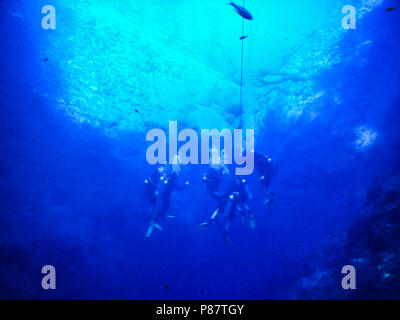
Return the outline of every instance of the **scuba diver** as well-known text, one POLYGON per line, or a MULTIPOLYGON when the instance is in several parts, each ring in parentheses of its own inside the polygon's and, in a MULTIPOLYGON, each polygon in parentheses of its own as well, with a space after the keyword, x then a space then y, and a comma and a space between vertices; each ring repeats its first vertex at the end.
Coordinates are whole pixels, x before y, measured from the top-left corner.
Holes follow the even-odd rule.
POLYGON ((213 212, 209 220, 200 224, 200 228, 201 227, 209 226, 213 221, 216 221, 218 223, 216 219, 218 214, 221 212, 224 212, 224 209, 227 201, 227 197, 222 193, 218 193, 218 196, 215 197, 218 203, 217 208, 213 212))
POLYGON ((244 216, 248 215, 250 219, 250 227, 254 229, 256 225, 254 215, 250 209, 247 203, 247 201, 252 200, 252 195, 249 189, 247 182, 244 178, 240 179, 241 178, 237 178, 237 182, 236 182, 239 186, 237 210, 242 213, 242 223, 244 220, 244 216))
POLYGON ((269 186, 271 182, 272 177, 278 172, 278 168, 273 162, 271 157, 263 154, 259 152, 255 152, 255 156, 254 160, 256 169, 260 176, 259 181, 264 191, 266 198, 263 204, 264 207, 268 205, 273 203, 273 201, 275 194, 269 190, 269 186))
POLYGON ((170 197, 173 191, 176 190, 182 190, 186 189, 189 185, 189 181, 186 181, 184 185, 180 186, 179 187, 178 180, 178 176, 177 172, 173 171, 171 173, 167 175, 165 180, 163 182, 165 186, 164 190, 161 195, 161 208, 159 212, 156 217, 157 218, 161 218, 165 217, 172 218, 175 216, 166 216, 166 212, 168 211, 170 203, 170 197))
POLYGON ((158 189, 160 182, 164 181, 166 177, 166 172, 165 167, 159 167, 146 179, 144 181, 145 187, 145 191, 144 195, 147 200, 149 201, 150 205, 149 211, 151 216, 153 215, 157 201, 157 200, 159 193, 158 189))
POLYGON ((210 169, 203 177, 203 183, 205 183, 206 187, 206 189, 209 193, 211 197, 218 201, 223 197, 222 193, 218 192, 218 190, 224 178, 224 168, 222 167, 214 168, 216 167, 210 167, 210 169))
POLYGON ((224 211, 225 206, 226 202, 226 195, 222 192, 218 191, 224 179, 224 175, 229 174, 229 169, 221 162, 221 158, 219 154, 213 149, 210 150, 211 155, 210 162, 212 163, 208 172, 203 175, 202 182, 205 183, 206 189, 212 198, 216 200, 218 204, 216 210, 212 213, 211 218, 207 221, 200 224, 200 227, 204 227, 210 225, 215 219, 219 213, 224 211))
POLYGON ((160 225, 156 223, 156 220, 162 218, 174 218, 174 216, 166 215, 167 210, 168 211, 170 203, 170 196, 174 190, 182 190, 186 189, 189 185, 189 181, 186 181, 184 185, 180 186, 178 183, 178 175, 179 167, 173 167, 172 172, 166 173, 165 168, 163 171, 163 176, 159 180, 160 182, 157 188, 156 193, 156 197, 152 199, 154 202, 150 216, 150 225, 146 233, 146 237, 150 237, 155 227, 161 231, 163 230, 160 225), (157 200, 161 201, 159 210, 156 210, 157 200))
POLYGON ((214 221, 218 224, 217 216, 221 213, 223 213, 227 220, 225 224, 223 233, 225 241, 230 246, 230 239, 228 235, 228 230, 230 226, 231 222, 235 216, 235 212, 237 211, 242 213, 242 221, 247 214, 250 218, 250 224, 251 228, 255 227, 254 215, 247 204, 247 201, 252 199, 252 196, 248 187, 246 180, 241 178, 235 177, 227 191, 224 193, 216 193, 221 196, 216 197, 218 204, 217 209, 213 213, 208 221, 204 222, 200 225, 201 227, 208 226, 214 221))
POLYGON ((244 178, 235 177, 231 188, 231 192, 228 196, 227 202, 225 208, 224 213, 227 219, 224 229, 224 238, 227 244, 230 245, 230 239, 227 233, 230 226, 231 222, 235 216, 236 210, 242 214, 242 223, 244 220, 244 216, 248 215, 250 219, 250 227, 253 228, 256 226, 254 216, 247 203, 247 201, 253 199, 246 181, 244 178))

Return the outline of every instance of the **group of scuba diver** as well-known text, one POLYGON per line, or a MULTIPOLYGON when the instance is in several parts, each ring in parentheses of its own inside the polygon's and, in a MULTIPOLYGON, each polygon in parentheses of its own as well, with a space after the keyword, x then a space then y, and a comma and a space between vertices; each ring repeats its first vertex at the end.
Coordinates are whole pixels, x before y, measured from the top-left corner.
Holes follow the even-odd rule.
MULTIPOLYGON (((209 194, 217 203, 217 207, 213 212, 209 220, 199 225, 202 227, 209 226, 214 222, 219 225, 219 217, 224 216, 226 221, 223 230, 225 240, 229 245, 230 241, 228 235, 228 231, 231 223, 237 212, 241 214, 243 219, 247 215, 250 220, 250 225, 253 229, 255 225, 254 215, 247 203, 253 198, 249 189, 246 179, 231 175, 228 168, 220 162, 218 165, 211 164, 208 172, 204 174, 203 181, 209 194), (224 190, 220 190, 224 180, 228 180, 228 187, 224 190)), ((162 227, 157 222, 164 218, 174 218, 174 216, 168 214, 170 203, 170 198, 173 191, 186 189, 189 185, 189 180, 182 185, 178 183, 179 164, 178 162, 170 167, 166 165, 157 168, 148 178, 144 180, 145 188, 145 195, 150 205, 149 211, 150 219, 150 224, 145 237, 149 237, 155 228, 162 231, 162 227)), ((265 199, 263 204, 265 207, 273 203, 274 193, 269 190, 269 186, 273 175, 277 172, 277 167, 273 162, 271 157, 258 152, 254 152, 254 156, 255 167, 259 175, 259 182, 265 195, 265 199)), ((248 20, 253 20, 251 13, 243 7, 232 2, 228 2, 242 18, 248 20)), ((241 40, 247 39, 247 35, 242 34, 241 40)))
MULTIPOLYGON (((228 231, 232 221, 237 214, 241 215, 243 221, 248 216, 251 228, 256 227, 254 214, 250 208, 249 203, 253 198, 248 184, 245 178, 230 174, 229 170, 225 164, 220 163, 218 164, 210 164, 209 170, 203 175, 202 181, 205 185, 207 192, 212 199, 216 201, 216 207, 207 221, 200 224, 201 228, 215 224, 221 228, 221 219, 224 219, 223 230, 223 235, 227 244, 230 244, 230 239, 228 235, 228 231), (221 188, 224 184, 225 188, 221 188)), ((150 224, 145 237, 149 237, 155 228, 162 231, 159 221, 165 218, 174 218, 174 216, 168 214, 170 203, 170 198, 173 191, 186 189, 189 185, 189 180, 182 184, 178 182, 179 168, 179 163, 171 166, 160 166, 144 181, 145 187, 145 196, 150 205, 149 210, 150 224)), ((274 198, 274 194, 269 188, 272 177, 277 173, 278 169, 270 156, 258 152, 254 152, 254 158, 255 168, 259 177, 258 181, 261 187, 264 196, 263 207, 268 208, 273 204, 274 198)))

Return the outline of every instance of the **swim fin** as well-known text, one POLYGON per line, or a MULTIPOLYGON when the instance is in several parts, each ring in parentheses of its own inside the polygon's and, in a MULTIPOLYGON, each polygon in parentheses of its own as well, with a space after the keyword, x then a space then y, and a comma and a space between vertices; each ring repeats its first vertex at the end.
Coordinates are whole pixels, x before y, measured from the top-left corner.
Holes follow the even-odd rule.
POLYGON ((210 225, 210 222, 208 221, 206 222, 204 222, 199 225, 200 230, 201 229, 210 225))
POLYGON ((224 239, 227 245, 230 246, 231 246, 231 241, 228 235, 227 236, 227 232, 224 232, 224 239))
POLYGON ((217 208, 214 212, 212 216, 211 215, 211 220, 215 219, 215 218, 219 212, 219 208, 217 208))
POLYGON ((156 223, 154 223, 154 228, 155 226, 158 230, 163 231, 162 227, 156 223))
POLYGON ((152 222, 151 220, 150 225, 147 231, 146 236, 146 237, 150 237, 150 236, 152 233, 154 229, 154 227, 161 231, 163 231, 162 227, 153 221, 152 222))
POLYGON ((154 224, 155 223, 151 222, 149 227, 146 233, 146 237, 150 237, 150 234, 151 236, 153 229, 154 231, 154 224))
POLYGON ((263 204, 264 208, 266 206, 270 203, 270 199, 266 199, 263 204))

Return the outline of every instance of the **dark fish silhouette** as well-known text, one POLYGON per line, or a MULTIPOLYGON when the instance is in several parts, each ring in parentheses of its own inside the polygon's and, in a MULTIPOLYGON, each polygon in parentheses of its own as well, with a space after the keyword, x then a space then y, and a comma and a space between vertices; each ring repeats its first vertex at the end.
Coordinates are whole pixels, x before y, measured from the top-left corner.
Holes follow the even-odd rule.
POLYGON ((116 122, 112 122, 108 127, 108 129, 110 129, 118 125, 118 123, 116 122))
POLYGON ((249 11, 245 9, 245 8, 235 4, 236 3, 230 2, 229 5, 233 6, 236 10, 239 15, 248 20, 252 20, 253 18, 249 11))
POLYGON ((165 289, 170 290, 170 288, 164 281, 163 285, 165 289))
POLYGON ((391 8, 387 8, 385 11, 389 12, 394 10, 398 8, 396 7, 389 7, 391 8))
POLYGON ((133 110, 137 113, 138 113, 140 112, 136 109, 133 110))
POLYGON ((238 39, 243 40, 247 38, 249 36, 245 35, 247 36, 243 36, 238 39))
POLYGON ((44 61, 42 62, 46 62, 50 59, 46 58, 42 60, 44 61))

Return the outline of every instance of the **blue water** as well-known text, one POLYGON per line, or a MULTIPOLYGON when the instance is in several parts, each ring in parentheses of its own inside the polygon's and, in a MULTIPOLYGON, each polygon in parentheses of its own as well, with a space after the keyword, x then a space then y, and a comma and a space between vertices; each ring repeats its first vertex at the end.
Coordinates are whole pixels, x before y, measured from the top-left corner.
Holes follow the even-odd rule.
MULTIPOLYGON (((254 196, 250 204, 256 218, 256 229, 235 218, 230 231, 232 246, 227 246, 219 229, 214 226, 201 231, 198 226, 215 210, 215 202, 205 191, 201 179, 208 165, 181 166, 180 179, 191 181, 188 189, 172 193, 170 212, 176 218, 160 221, 164 231, 156 230, 146 239, 149 205, 143 196, 143 180, 156 169, 146 162, 146 132, 153 128, 168 129, 168 121, 177 119, 179 128, 233 129, 239 127, 240 111, 239 107, 242 20, 224 0, 137 0, 98 0, 6 1, 0 2, 0 230, 0 298, 81 299, 301 299, 295 285, 304 275, 310 260, 323 267, 333 248, 341 248, 348 229, 365 203, 367 189, 372 183, 399 172, 400 32, 400 8, 389 12, 384 9, 400 6, 396 0, 355 0, 351 3, 357 10, 357 27, 346 31, 341 27, 343 0, 246 0, 246 7, 254 14, 254 20, 245 22, 243 89, 243 128, 255 130, 255 150, 272 155, 280 170, 270 185, 276 196, 275 204, 266 211, 262 204, 264 200, 256 172, 247 179, 254 196), (52 264, 57 269, 57 290, 42 290, 41 267, 52 264), (41 9, 46 3, 56 7, 57 30, 43 30, 41 9)), ((329 294, 321 289, 313 298, 328 298, 329 294)))

